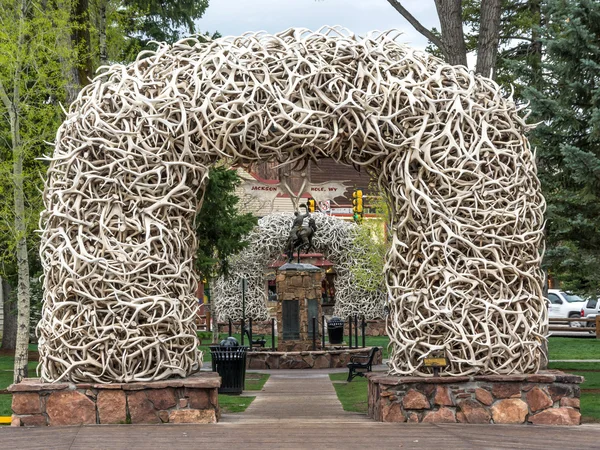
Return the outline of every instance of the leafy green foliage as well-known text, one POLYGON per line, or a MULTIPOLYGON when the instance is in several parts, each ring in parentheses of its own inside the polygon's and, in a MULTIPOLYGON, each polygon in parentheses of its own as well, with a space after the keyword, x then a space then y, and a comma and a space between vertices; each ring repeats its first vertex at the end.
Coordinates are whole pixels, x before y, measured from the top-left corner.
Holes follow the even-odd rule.
MULTIPOLYGON (((208 6, 208 0, 189 0, 177 1, 151 0, 110 0, 107 6, 107 25, 106 29, 109 53, 109 61, 130 62, 134 60, 140 51, 154 48, 150 41, 173 43, 186 35, 198 33, 195 27, 195 21, 201 18, 208 6)), ((217 32, 210 37, 215 38, 220 36, 217 32)))
POLYGON ((0 81, 6 94, 5 98, 12 106, 7 107, 6 101, 0 102, 0 276, 14 286, 17 280, 16 245, 20 237, 14 227, 15 211, 13 197, 14 184, 13 165, 13 136, 11 132, 10 111, 14 111, 19 119, 18 134, 23 151, 23 179, 25 199, 25 220, 30 272, 34 276, 41 271, 38 250, 39 235, 35 231, 38 227, 39 213, 42 207, 42 198, 40 193, 43 188, 42 174, 46 173, 46 163, 38 159, 51 150, 47 142, 52 141, 62 118, 60 104, 65 98, 65 83, 64 72, 71 58, 68 48, 59 44, 69 36, 69 12, 44 2, 29 2, 25 18, 21 24, 18 19, 19 15, 18 3, 0 0, 0 81))
POLYGON ((543 61, 544 83, 527 89, 525 93, 531 100, 534 120, 542 122, 532 134, 532 142, 538 147, 538 163, 540 180, 548 203, 547 222, 548 247, 546 262, 552 276, 561 282, 564 288, 600 294, 600 63, 600 3, 592 0, 569 1, 549 0, 543 12, 548 23, 543 38, 546 48, 546 56, 543 61))
POLYGON ((390 244, 387 238, 388 205, 383 197, 378 198, 369 200, 369 207, 377 212, 377 217, 368 219, 361 222, 354 240, 355 245, 359 251, 361 256, 360 263, 356 265, 351 269, 357 285, 358 286, 368 292, 380 291, 384 285, 384 270, 385 256, 389 248, 390 244))
POLYGON ((235 189, 242 182, 234 170, 218 166, 210 169, 209 178, 203 199, 202 208, 197 217, 196 224, 198 247, 196 266, 198 271, 204 278, 211 279, 215 277, 228 274, 228 258, 237 253, 247 246, 248 242, 243 239, 257 224, 257 218, 250 213, 240 214, 237 208, 239 199, 235 194, 235 189))

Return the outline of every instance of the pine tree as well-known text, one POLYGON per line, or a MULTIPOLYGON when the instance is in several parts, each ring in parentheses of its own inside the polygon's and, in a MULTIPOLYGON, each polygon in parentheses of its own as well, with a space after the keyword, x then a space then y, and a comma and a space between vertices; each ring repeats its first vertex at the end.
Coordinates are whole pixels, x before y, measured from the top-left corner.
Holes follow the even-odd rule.
POLYGON ((235 193, 235 189, 242 182, 234 170, 222 166, 218 166, 210 169, 208 182, 205 192, 201 210, 197 218, 196 225, 198 244, 196 267, 200 275, 209 280, 215 277, 228 274, 228 257, 239 252, 248 244, 244 238, 257 223, 257 218, 250 213, 240 214, 237 208, 239 200, 235 193))
POLYGON ((563 288, 599 293, 600 289, 600 3, 595 0, 549 0, 544 12, 547 21, 544 39, 546 55, 543 61, 544 85, 537 89, 530 88, 525 94, 532 100, 533 120, 542 122, 532 134, 532 143, 537 146, 539 174, 548 205, 547 220, 547 242, 546 263, 552 277, 563 282, 563 288))

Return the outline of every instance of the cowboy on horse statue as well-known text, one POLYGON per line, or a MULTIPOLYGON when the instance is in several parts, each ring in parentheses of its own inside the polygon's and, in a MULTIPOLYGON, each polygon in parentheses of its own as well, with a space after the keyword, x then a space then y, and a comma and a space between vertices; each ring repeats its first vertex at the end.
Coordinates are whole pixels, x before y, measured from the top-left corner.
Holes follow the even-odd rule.
POLYGON ((294 251, 298 251, 298 263, 300 263, 300 254, 303 249, 306 254, 312 247, 312 238, 317 229, 315 219, 311 217, 306 205, 301 205, 306 208, 306 214, 300 214, 299 211, 294 212, 295 216, 286 246, 287 254, 289 264, 292 260, 294 251), (305 218, 308 218, 308 226, 302 226, 305 218))

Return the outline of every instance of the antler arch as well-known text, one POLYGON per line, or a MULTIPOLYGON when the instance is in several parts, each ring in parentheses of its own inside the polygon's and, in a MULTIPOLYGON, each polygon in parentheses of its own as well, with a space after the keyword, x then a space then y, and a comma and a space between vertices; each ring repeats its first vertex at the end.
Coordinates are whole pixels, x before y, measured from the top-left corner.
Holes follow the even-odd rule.
MULTIPOLYGON (((217 279, 212 293, 212 297, 219 320, 238 320, 242 318, 241 289, 239 280, 244 277, 247 281, 245 317, 250 317, 254 320, 266 320, 269 316, 266 306, 265 277, 264 271, 269 263, 281 256, 287 240, 293 215, 285 213, 275 213, 261 218, 257 225, 247 237, 248 246, 230 261, 230 276, 217 279)), ((381 286, 380 290, 366 290, 357 286, 352 270, 356 266, 365 263, 369 246, 359 241, 357 233, 358 226, 335 217, 317 213, 310 216, 315 219, 318 230, 313 239, 313 248, 336 265, 336 304, 333 312, 340 317, 359 316, 371 319, 384 317, 385 297, 385 287, 381 286)))
POLYGON ((362 38, 333 27, 315 32, 293 29, 272 36, 257 32, 205 42, 190 38, 142 55, 130 66, 112 65, 80 93, 58 133, 48 173, 41 222, 45 301, 39 328, 42 379, 107 382, 158 379, 192 373, 200 362, 193 320, 197 305, 193 262, 196 245, 193 222, 209 166, 221 158, 242 164, 271 158, 289 164, 309 158, 329 157, 369 168, 391 199, 391 246, 386 265, 390 301, 391 373, 426 375, 421 358, 433 352, 444 352, 450 360, 449 374, 532 372, 539 367, 547 317, 541 291, 540 252, 544 205, 529 144, 522 134, 528 129, 513 101, 502 97, 499 87, 492 81, 395 42, 398 32, 375 33, 362 38))

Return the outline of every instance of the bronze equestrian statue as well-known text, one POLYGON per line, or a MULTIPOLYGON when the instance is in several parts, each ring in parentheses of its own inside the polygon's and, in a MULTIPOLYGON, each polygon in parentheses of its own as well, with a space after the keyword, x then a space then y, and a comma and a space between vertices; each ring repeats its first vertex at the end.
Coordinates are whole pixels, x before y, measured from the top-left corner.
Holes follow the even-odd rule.
POLYGON ((297 211, 295 213, 295 217, 286 246, 288 259, 288 263, 292 262, 294 250, 298 252, 298 263, 300 263, 300 254, 302 250, 306 253, 313 247, 312 239, 317 229, 315 219, 311 217, 309 213, 302 215, 297 211), (309 219, 308 226, 303 226, 303 220, 308 217, 309 219))

